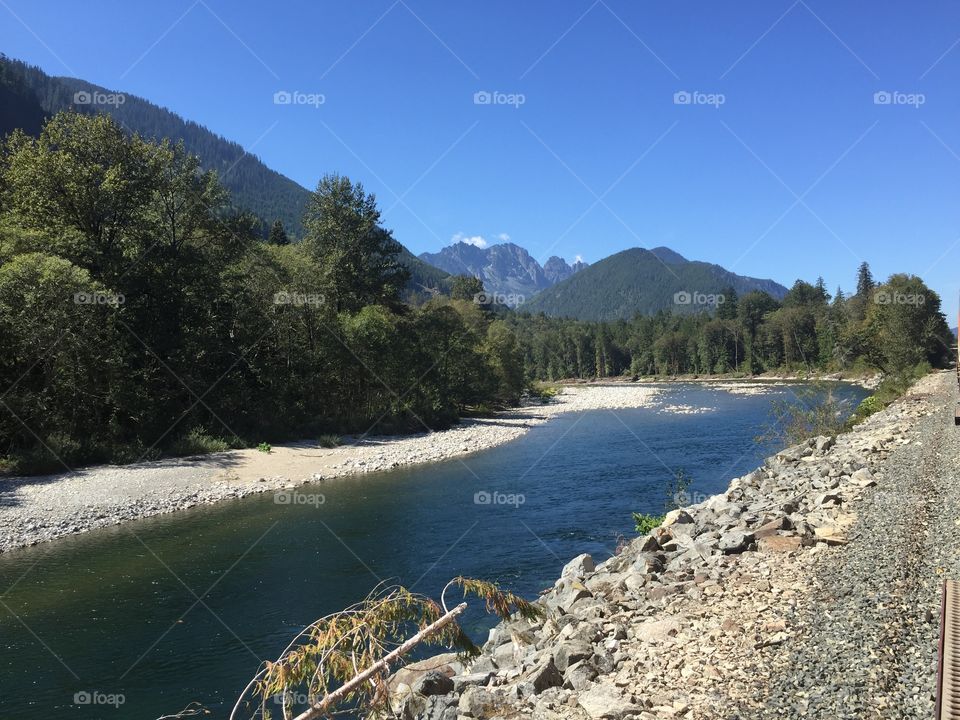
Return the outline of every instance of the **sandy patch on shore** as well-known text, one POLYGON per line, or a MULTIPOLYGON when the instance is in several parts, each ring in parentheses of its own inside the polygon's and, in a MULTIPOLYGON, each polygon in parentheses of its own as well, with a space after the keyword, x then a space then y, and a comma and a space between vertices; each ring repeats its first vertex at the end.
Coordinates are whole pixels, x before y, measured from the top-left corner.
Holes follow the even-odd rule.
POLYGON ((122 522, 262 492, 297 486, 307 482, 444 460, 494 447, 518 438, 534 427, 561 413, 651 406, 660 389, 632 384, 609 384, 600 386, 567 387, 549 404, 528 406, 500 413, 490 418, 467 419, 449 430, 411 435, 350 438, 340 447, 328 449, 306 442, 275 446, 269 454, 249 449, 196 457, 172 459, 124 466, 97 466, 66 474, 0 480, 0 552, 122 522))

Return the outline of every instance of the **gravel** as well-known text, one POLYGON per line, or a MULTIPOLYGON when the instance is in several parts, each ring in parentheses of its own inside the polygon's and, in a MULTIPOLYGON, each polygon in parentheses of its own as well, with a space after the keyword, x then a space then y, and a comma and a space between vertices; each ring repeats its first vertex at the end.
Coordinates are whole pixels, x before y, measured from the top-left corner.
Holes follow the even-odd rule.
POLYGON ((960 577, 960 480, 957 469, 960 458, 960 429, 952 425, 956 391, 954 376, 948 372, 923 381, 901 404, 916 415, 903 440, 892 450, 877 474, 878 486, 857 506, 857 520, 849 532, 850 545, 815 565, 810 578, 811 590, 798 617, 799 634, 795 636, 788 652, 778 659, 757 717, 924 718, 932 717, 935 687, 940 596, 943 576, 960 577))

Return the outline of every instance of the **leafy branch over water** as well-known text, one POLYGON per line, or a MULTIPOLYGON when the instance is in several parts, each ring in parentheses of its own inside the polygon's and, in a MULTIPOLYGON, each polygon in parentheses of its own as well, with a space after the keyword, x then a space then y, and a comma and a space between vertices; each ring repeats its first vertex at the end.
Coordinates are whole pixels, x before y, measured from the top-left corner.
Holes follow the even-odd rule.
POLYGON ((303 720, 355 709, 368 713, 387 710, 389 705, 388 681, 391 667, 420 645, 456 648, 463 656, 474 656, 480 652, 456 620, 466 608, 465 601, 449 609, 444 596, 453 585, 462 588, 464 599, 469 595, 485 600, 487 611, 507 620, 513 612, 526 619, 536 619, 543 614, 538 607, 490 582, 457 576, 444 587, 439 603, 426 596, 413 593, 401 586, 379 586, 362 602, 317 620, 298 634, 275 662, 266 662, 244 690, 231 713, 231 720, 238 719, 248 693, 260 698, 253 716, 272 717, 267 703, 276 703, 285 719, 303 720), (294 716, 295 707, 305 705, 306 709, 294 716))

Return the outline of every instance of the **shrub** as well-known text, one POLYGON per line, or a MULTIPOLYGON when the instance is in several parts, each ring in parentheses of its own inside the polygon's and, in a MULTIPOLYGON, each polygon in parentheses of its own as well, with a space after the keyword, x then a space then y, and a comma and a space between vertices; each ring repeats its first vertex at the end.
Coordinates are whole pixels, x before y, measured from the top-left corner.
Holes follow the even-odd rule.
POLYGON ((664 515, 655 515, 649 514, 633 513, 633 518, 635 522, 637 532, 642 535, 646 535, 661 524, 664 519, 664 515))
POLYGON ((319 436, 318 443, 322 448, 335 448, 342 444, 341 438, 337 435, 333 434, 324 434, 319 436))
POLYGON ((272 452, 272 446, 268 443, 262 442, 258 444, 257 449, 259 451, 268 454, 272 452))
POLYGON ((229 444, 221 438, 211 436, 201 428, 194 428, 185 436, 177 440, 171 447, 171 454, 181 456, 222 452, 229 449, 229 444))

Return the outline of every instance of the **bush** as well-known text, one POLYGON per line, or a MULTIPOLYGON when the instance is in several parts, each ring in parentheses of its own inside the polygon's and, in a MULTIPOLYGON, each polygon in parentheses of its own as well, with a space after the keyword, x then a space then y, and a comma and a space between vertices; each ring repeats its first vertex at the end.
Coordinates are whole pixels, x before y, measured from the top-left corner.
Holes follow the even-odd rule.
POLYGON ((223 452, 229 449, 229 443, 221 438, 211 436, 201 428, 194 428, 185 436, 176 441, 171 448, 171 454, 181 456, 223 452))
POLYGON ((268 454, 272 452, 272 446, 268 443, 262 442, 258 444, 257 449, 259 451, 268 454))
POLYGON ((654 515, 650 514, 632 513, 635 523, 637 532, 641 535, 645 535, 649 533, 655 528, 660 526, 664 519, 664 515, 654 515))
POLYGON ((561 389, 559 385, 541 382, 533 382, 527 389, 527 394, 530 399, 538 401, 542 403, 547 403, 559 394, 561 389))
POLYGON ((337 435, 333 434, 324 434, 319 436, 318 443, 322 448, 335 448, 342 444, 341 438, 337 435))
POLYGON ((862 401, 848 422, 847 427, 851 427, 862 421, 871 415, 883 409, 900 397, 911 387, 914 382, 929 373, 932 369, 929 363, 924 361, 911 368, 889 376, 885 377, 877 387, 873 395, 869 396, 862 401))
POLYGON ((791 446, 816 436, 834 436, 847 429, 846 416, 849 412, 849 405, 847 401, 838 399, 835 394, 835 387, 832 383, 820 381, 812 383, 795 394, 797 402, 778 400, 773 403, 773 413, 777 419, 777 423, 769 433, 757 439, 761 442, 780 440, 791 446), (776 428, 778 424, 782 429, 779 437, 776 428))

